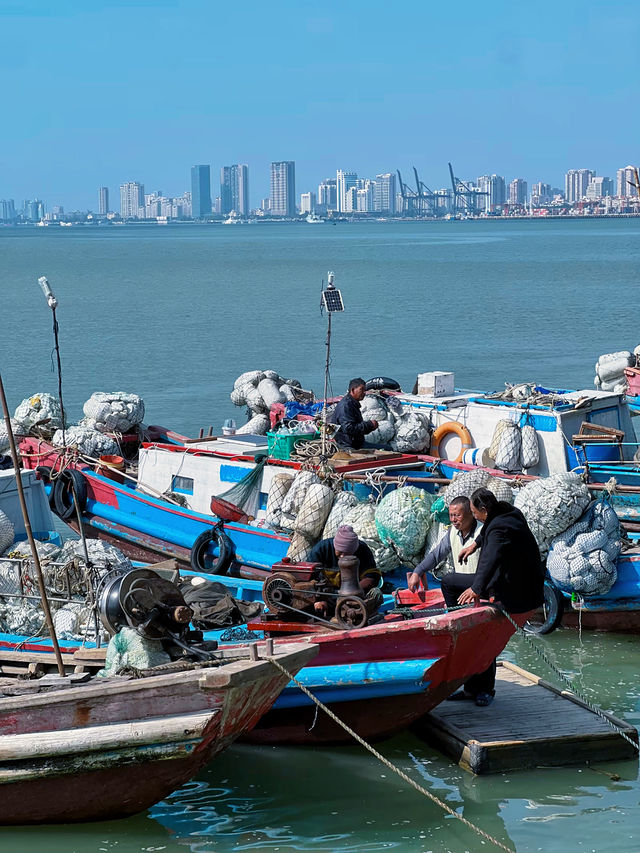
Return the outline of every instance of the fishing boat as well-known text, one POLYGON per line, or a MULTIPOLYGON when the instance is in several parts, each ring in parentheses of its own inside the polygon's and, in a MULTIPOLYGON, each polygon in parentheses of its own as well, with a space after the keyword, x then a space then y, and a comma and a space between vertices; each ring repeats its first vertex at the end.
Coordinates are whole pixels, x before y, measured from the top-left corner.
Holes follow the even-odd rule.
MULTIPOLYGON (((3 804, 0 825, 21 825, 104 820, 129 816, 152 806, 195 775, 204 765, 259 721, 288 680, 269 660, 250 660, 248 649, 219 652, 215 663, 139 678, 113 677, 78 683, 78 677, 36 680, 16 683, 15 679, 0 678, 0 788, 3 804)), ((278 650, 275 657, 288 672, 295 673, 313 657, 317 650, 309 643, 278 650)), ((2 653, 3 673, 12 665, 11 653, 2 653)))

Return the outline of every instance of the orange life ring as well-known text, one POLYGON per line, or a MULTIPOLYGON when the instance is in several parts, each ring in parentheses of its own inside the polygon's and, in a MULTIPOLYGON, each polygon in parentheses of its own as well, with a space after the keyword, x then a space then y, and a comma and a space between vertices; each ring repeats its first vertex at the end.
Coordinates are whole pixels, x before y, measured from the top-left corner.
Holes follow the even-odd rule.
POLYGON ((431 455, 440 458, 439 447, 441 442, 444 437, 450 434, 455 434, 460 438, 462 445, 458 456, 454 462, 461 462, 465 451, 474 447, 470 432, 460 422, 451 421, 440 425, 435 431, 432 438, 431 455))

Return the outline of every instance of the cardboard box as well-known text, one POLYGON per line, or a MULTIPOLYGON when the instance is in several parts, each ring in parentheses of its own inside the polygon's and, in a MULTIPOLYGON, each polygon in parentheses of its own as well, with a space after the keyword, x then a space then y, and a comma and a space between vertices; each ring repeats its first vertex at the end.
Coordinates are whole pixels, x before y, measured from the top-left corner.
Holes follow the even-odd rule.
POLYGON ((427 396, 440 397, 452 395, 454 392, 454 372, 449 372, 436 371, 432 372, 422 373, 418 375, 418 394, 427 396))

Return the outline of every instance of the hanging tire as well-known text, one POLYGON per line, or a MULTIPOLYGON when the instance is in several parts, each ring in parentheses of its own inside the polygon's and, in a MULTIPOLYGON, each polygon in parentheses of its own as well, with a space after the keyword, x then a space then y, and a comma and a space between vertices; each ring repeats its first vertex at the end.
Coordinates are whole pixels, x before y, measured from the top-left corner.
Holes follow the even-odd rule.
POLYGON ((54 487, 51 482, 51 466, 37 466, 35 470, 38 478, 42 481, 45 486, 51 486, 48 496, 49 507, 55 512, 55 506, 54 487))
POLYGON ((231 539, 216 526, 214 526, 199 535, 194 542, 190 555, 190 564, 192 569, 197 572, 220 575, 226 574, 234 557, 234 545, 231 539), (210 565, 205 565, 205 558, 209 545, 213 542, 218 546, 219 554, 217 558, 213 558, 210 565))
POLYGON ((543 635, 550 633, 554 630, 561 624, 564 613, 564 598, 562 593, 550 580, 545 580, 544 585, 544 602, 540 608, 529 621, 525 622, 524 629, 527 633, 543 635))
POLYGON ((78 508, 80 513, 85 511, 87 500, 87 491, 85 479, 81 473, 72 469, 67 469, 56 477, 52 492, 54 503, 54 511, 63 520, 71 519, 76 513, 74 498, 74 489, 78 502, 78 508))

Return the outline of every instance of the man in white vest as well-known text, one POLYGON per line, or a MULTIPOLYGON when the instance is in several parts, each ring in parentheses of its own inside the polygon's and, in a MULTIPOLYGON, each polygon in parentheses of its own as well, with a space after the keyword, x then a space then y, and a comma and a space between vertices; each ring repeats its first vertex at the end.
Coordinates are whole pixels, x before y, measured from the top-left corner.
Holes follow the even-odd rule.
MULTIPOLYGON (((433 570, 448 557, 452 558, 454 571, 443 575, 441 581, 441 586, 446 605, 450 608, 458 606, 458 597, 472 585, 481 551, 476 542, 483 525, 473 516, 469 499, 462 496, 453 499, 449 505, 450 529, 429 552, 410 576, 408 582, 409 589, 415 592, 418 588, 424 574, 433 570)), ((464 688, 448 698, 456 700, 463 699, 474 701, 479 707, 486 707, 492 702, 495 691, 496 664, 494 660, 489 668, 482 673, 473 676, 464 684, 464 688)))

